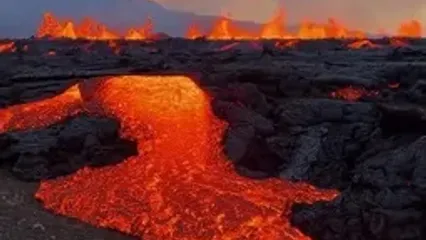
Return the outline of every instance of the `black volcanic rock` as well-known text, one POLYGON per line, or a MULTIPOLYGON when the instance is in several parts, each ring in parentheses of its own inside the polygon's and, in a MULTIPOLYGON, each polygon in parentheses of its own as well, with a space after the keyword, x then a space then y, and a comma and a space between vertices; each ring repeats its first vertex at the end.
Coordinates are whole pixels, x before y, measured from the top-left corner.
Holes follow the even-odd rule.
POLYGON ((82 115, 75 118, 38 130, 34 130, 14 132, 7 133, 0 135, 0 145, 2 149, 0 156, 0 164, 9 167, 13 174, 20 179, 29 181, 33 181, 52 178, 72 173, 85 166, 100 166, 117 163, 129 156, 137 154, 136 143, 121 139, 118 134, 119 124, 112 119, 92 117, 82 115))
MULTIPOLYGON (((230 124, 224 138, 224 151, 233 162, 239 174, 254 178, 262 178, 275 176, 296 181, 306 181, 316 186, 327 188, 338 188, 342 194, 330 202, 319 202, 312 204, 299 203, 292 207, 291 223, 313 239, 324 240, 358 239, 389 240, 420 240, 426 237, 426 212, 423 206, 426 200, 426 110, 422 104, 424 100, 424 82, 416 77, 396 89, 386 89, 377 96, 358 102, 321 98, 324 92, 323 83, 311 84, 305 81, 292 82, 286 81, 288 87, 282 93, 283 98, 274 97, 271 102, 272 93, 256 91, 265 83, 246 83, 246 79, 217 91, 212 104, 215 113, 230 124), (310 88, 310 93, 318 92, 308 97, 306 91, 296 91, 305 88, 310 88), (389 94, 383 97, 386 90, 389 94)), ((360 87, 369 87, 369 82, 360 83, 360 87)))
POLYGON ((356 168, 349 187, 343 191, 340 197, 332 202, 322 202, 311 205, 301 204, 294 206, 293 211, 292 223, 316 239, 387 239, 391 240, 422 239, 426 238, 426 211, 424 207, 426 200, 426 136, 422 136, 410 144, 406 144, 407 139, 400 141, 390 140, 388 149, 371 155, 365 159, 356 168))

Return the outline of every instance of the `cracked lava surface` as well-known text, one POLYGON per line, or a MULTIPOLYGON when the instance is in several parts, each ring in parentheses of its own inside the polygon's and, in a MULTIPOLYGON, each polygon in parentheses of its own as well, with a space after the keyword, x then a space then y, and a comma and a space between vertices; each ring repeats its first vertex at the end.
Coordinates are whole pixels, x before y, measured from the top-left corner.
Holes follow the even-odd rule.
POLYGON ((330 190, 319 190, 305 183, 294 183, 276 179, 258 180, 248 179, 235 173, 222 151, 220 141, 227 125, 215 117, 210 108, 210 98, 190 78, 182 76, 119 76, 87 80, 52 98, 15 106, 0 110, 0 132, 20 129, 39 128, 53 123, 82 111, 118 119, 121 124, 121 136, 138 141, 138 156, 131 157, 117 165, 98 168, 84 168, 74 174, 42 182, 35 196, 48 209, 59 214, 76 218, 96 226, 110 228, 148 240, 170 239, 195 240, 201 239, 224 240, 263 240, 310 239, 290 224, 287 216, 291 205, 296 202, 312 202, 320 200, 331 200, 338 192, 330 190))

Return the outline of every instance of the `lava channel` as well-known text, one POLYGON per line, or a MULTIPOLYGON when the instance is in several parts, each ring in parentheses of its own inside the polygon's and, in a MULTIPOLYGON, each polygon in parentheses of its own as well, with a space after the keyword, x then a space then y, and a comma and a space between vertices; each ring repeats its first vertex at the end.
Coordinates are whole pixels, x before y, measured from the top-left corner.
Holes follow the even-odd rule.
POLYGON ((34 196, 48 209, 59 214, 76 218, 96 226, 113 229, 148 240, 170 239, 193 240, 241 240, 246 239, 263 240, 310 239, 298 230, 290 225, 288 217, 291 205, 296 202, 305 202, 310 203, 320 200, 331 200, 338 192, 330 190, 319 190, 305 183, 293 183, 277 179, 257 180, 247 179, 235 173, 222 151, 221 140, 226 124, 215 117, 211 109, 209 96, 198 87, 190 78, 182 76, 121 76, 88 80, 53 98, 0 110, 0 116, 6 116, 5 121, 0 124, 1 130, 34 128, 49 125, 54 120, 63 118, 80 111, 86 111, 91 114, 113 117, 121 122, 121 137, 138 141, 138 156, 133 156, 116 165, 97 168, 84 168, 71 175, 41 182, 40 187, 34 196), (38 116, 28 115, 30 111, 34 113, 41 112, 38 116))

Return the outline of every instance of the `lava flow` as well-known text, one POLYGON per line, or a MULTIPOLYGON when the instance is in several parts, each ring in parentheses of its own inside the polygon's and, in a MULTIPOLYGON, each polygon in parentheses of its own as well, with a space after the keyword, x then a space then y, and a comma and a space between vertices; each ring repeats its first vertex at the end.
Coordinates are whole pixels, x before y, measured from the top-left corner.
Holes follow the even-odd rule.
POLYGON ((42 182, 36 196, 46 208, 60 214, 76 218, 97 226, 115 229, 145 239, 185 239, 189 240, 200 239, 225 240, 248 239, 263 240, 310 239, 290 225, 288 218, 289 208, 295 202, 312 202, 320 200, 329 200, 335 197, 338 192, 330 190, 321 191, 305 183, 292 183, 276 179, 260 180, 247 179, 236 174, 222 152, 220 142, 226 124, 216 118, 210 108, 210 98, 190 78, 182 76, 122 76, 88 80, 79 84, 80 95, 75 93, 76 87, 54 98, 37 103, 24 104, 1 110, 0 115, 9 116, 3 124, 2 132, 14 127, 22 129, 36 125, 42 126, 53 123, 44 121, 63 118, 67 114, 76 112, 75 106, 81 106, 80 110, 88 113, 113 117, 121 122, 121 137, 138 141, 138 156, 131 157, 116 165, 97 168, 85 168, 72 175, 42 182), (27 114, 29 110, 36 112, 51 107, 37 118, 27 114))
POLYGON ((14 42, 9 42, 5 43, 0 43, 0 53, 5 52, 14 52, 16 51, 15 44, 14 42))

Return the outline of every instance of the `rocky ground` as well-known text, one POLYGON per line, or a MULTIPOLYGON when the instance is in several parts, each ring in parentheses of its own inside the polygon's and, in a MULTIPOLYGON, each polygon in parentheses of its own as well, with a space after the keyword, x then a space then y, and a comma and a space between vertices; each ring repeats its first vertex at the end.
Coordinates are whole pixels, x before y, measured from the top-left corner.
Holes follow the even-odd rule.
MULTIPOLYGON (((273 41, 257 42, 244 42, 232 45, 228 42, 191 41, 175 39, 149 43, 117 43, 113 47, 105 43, 23 40, 17 42, 17 52, 0 54, 0 82, 1 104, 7 106, 57 94, 62 89, 82 79, 104 75, 150 73, 191 74, 213 97, 212 105, 216 114, 230 123, 224 138, 225 152, 241 174, 254 178, 279 177, 296 181, 306 181, 318 187, 339 189, 342 193, 335 201, 316 203, 312 205, 300 204, 293 206, 292 223, 314 239, 414 239, 425 239, 426 213, 423 206, 426 200, 426 107, 426 42, 422 40, 404 40, 409 45, 402 47, 391 46, 387 39, 375 41, 381 46, 374 48, 347 49, 348 42, 324 41, 301 42, 292 47, 278 48, 273 41)), ((120 239, 112 235, 102 235, 106 231, 83 227, 84 238, 71 238, 66 234, 83 225, 59 220, 41 211, 29 195, 35 185, 20 183, 3 170, 0 177, 10 184, 2 184, 1 217, 6 219, 0 222, 12 239, 28 239, 22 235, 36 233, 34 239, 48 239, 52 234, 60 239, 120 239)), ((81 116, 57 126, 39 132, 7 133, 1 136, 2 152, 2 164, 18 177, 34 176, 38 179, 56 176, 58 172, 53 161, 40 152, 35 153, 38 160, 20 164, 20 156, 28 156, 22 150, 32 136, 49 135, 56 139, 71 126, 86 126, 93 121, 108 121, 81 116), (42 171, 31 172, 41 166, 42 171)), ((107 129, 99 128, 100 124, 93 124, 77 136, 78 142, 87 143, 95 131, 110 132, 111 123, 107 129)), ((109 134, 113 153, 131 154, 131 143, 124 144, 126 151, 120 151, 120 140, 109 134)), ((77 156, 91 161, 74 166, 61 164, 69 174, 81 166, 96 163, 96 157, 77 156)), ((58 141, 50 140, 49 150, 70 155, 58 141)))
POLYGON ((11 175, 8 171, 2 170, 0 172, 0 239, 9 240, 20 240, 24 239, 33 240, 90 240, 128 240, 135 239, 124 235, 117 232, 104 229, 95 228, 87 224, 82 223, 76 220, 56 216, 44 210, 40 204, 35 199, 33 195, 38 187, 38 183, 32 183, 24 182, 11 175))

